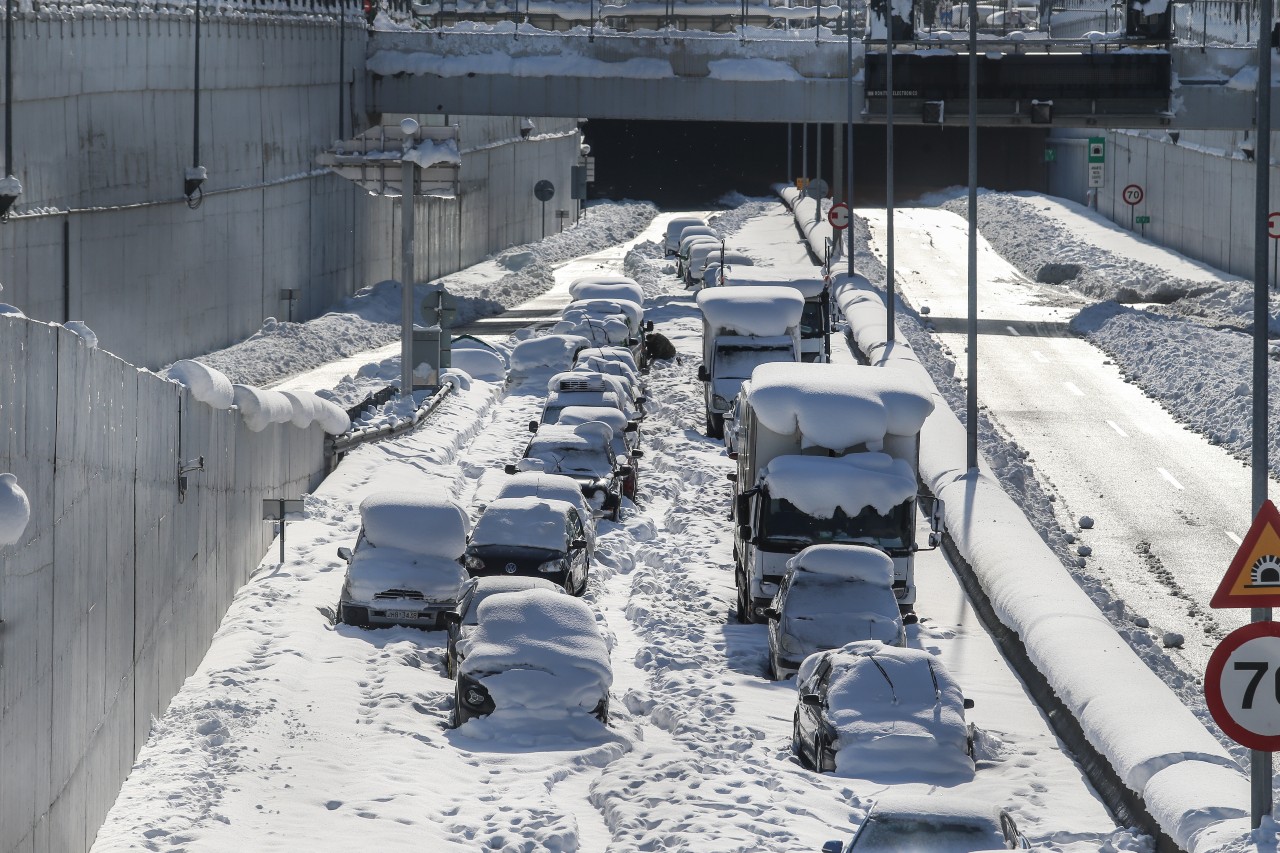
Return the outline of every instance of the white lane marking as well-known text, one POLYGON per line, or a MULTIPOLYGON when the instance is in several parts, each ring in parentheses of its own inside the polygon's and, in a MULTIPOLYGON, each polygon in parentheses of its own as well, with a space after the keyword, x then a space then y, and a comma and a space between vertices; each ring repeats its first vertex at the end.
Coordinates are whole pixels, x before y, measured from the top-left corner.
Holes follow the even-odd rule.
POLYGON ((1049 359, 1042 353, 1037 350, 1033 350, 1032 354, 1039 362, 1047 363, 1049 359))
POLYGON ((1011 325, 1007 325, 1006 328, 1010 333, 1011 335, 1016 336, 1021 336, 1019 332, 1011 325))
POLYGON ((1227 537, 1230 539, 1238 546, 1242 545, 1242 539, 1238 535, 1233 532, 1229 531, 1224 531, 1227 537))
POLYGON ((1073 383, 1069 382, 1064 382, 1063 384, 1066 389, 1077 396, 1085 396, 1084 392, 1073 383))
POLYGON ((1163 468, 1158 467, 1157 469, 1160 474, 1178 490, 1184 490, 1184 488, 1168 471, 1163 468))
POLYGON ((1127 433, 1118 425, 1114 421, 1108 420, 1107 423, 1116 433, 1122 437, 1127 438, 1129 437, 1127 433))

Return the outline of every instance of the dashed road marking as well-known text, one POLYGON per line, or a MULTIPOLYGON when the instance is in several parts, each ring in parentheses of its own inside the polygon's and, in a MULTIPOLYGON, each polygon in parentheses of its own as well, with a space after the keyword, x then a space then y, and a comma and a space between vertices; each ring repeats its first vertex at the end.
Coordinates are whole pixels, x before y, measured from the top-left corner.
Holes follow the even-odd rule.
POLYGON ((1064 387, 1073 394, 1079 396, 1085 396, 1084 392, 1072 382, 1063 382, 1064 387))
POLYGON ((1161 476, 1174 486, 1177 490, 1184 490, 1184 486, 1177 481, 1168 471, 1163 468, 1158 467, 1157 469, 1161 476))
POLYGON ((1114 421, 1108 420, 1107 423, 1116 433, 1122 437, 1127 438, 1129 437, 1127 433, 1117 424, 1114 421))
POLYGON ((1238 546, 1242 545, 1242 539, 1238 535, 1231 531, 1223 531, 1229 539, 1230 539, 1238 546))

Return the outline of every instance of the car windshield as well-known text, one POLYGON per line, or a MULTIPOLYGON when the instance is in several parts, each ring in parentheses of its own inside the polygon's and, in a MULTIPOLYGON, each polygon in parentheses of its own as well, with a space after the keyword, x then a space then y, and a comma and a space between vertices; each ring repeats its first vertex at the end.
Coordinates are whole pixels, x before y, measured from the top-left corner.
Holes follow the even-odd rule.
POLYGON ((715 364, 715 371, 717 378, 726 378, 749 379, 756 366, 768 363, 794 361, 794 353, 790 348, 781 346, 759 347, 729 345, 716 347, 715 364))
POLYGON ((925 815, 871 815, 852 848, 859 853, 915 853, 926 850, 932 853, 969 853, 1006 847, 1003 835, 994 825, 974 824, 925 815))
POLYGON ((866 507, 856 515, 851 517, 838 507, 831 518, 821 519, 803 513, 787 500, 770 497, 761 519, 760 534, 765 541, 777 544, 873 544, 885 550, 903 549, 909 546, 911 523, 911 501, 906 502, 892 509, 888 515, 882 515, 872 507, 866 507))
POLYGON ((800 323, 801 338, 823 337, 826 333, 823 321, 822 304, 818 302, 806 301, 804 307, 800 323))

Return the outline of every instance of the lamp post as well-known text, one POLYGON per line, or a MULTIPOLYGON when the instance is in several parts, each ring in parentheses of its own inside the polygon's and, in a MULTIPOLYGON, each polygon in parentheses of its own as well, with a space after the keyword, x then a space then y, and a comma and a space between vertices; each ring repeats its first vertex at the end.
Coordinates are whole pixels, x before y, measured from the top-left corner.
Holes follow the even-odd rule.
POLYGON ((402 399, 410 399, 413 391, 413 323, 414 267, 414 240, 415 220, 414 187, 416 176, 416 165, 409 156, 413 141, 419 129, 418 122, 409 116, 400 122, 401 131, 405 134, 402 151, 401 200, 401 242, 402 264, 401 276, 402 292, 401 391, 402 399))
POLYGON ((967 424, 966 447, 967 469, 974 470, 978 467, 977 450, 978 422, 977 378, 977 178, 977 0, 969 0, 969 70, 968 159, 968 295, 967 350, 967 403, 966 410, 967 424))
POLYGON ((5 155, 5 171, 0 177, 0 220, 7 219, 9 210, 21 194, 22 190, 21 184, 14 173, 13 158, 13 97, 12 42, 13 8, 15 0, 5 0, 5 135, 4 139, 5 155))
POLYGON ((854 202, 853 193, 854 185, 853 152, 854 142, 853 135, 854 113, 853 50, 852 23, 853 19, 853 0, 846 0, 847 81, 846 168, 846 197, 850 210, 850 219, 846 234, 847 274, 851 284, 855 269, 855 239, 856 219, 854 215, 854 202))
POLYGON ((886 316, 887 320, 886 341, 892 344, 895 339, 895 319, 894 314, 895 292, 894 269, 894 65, 893 0, 886 0, 886 207, 887 211, 886 284, 886 316))

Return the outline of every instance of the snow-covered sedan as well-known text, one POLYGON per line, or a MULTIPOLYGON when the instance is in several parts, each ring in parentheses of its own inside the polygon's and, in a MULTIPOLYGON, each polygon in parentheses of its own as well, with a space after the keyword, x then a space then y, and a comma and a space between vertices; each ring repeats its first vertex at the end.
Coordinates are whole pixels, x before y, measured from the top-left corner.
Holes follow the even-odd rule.
POLYGON ((361 527, 354 549, 340 547, 337 554, 349 563, 338 607, 338 621, 362 627, 409 626, 432 630, 446 627, 445 614, 454 607, 467 574, 461 563, 469 530, 469 519, 465 510, 448 496, 395 491, 370 494, 360 503, 361 527))
POLYGON ((465 551, 463 562, 467 572, 473 577, 501 575, 520 575, 545 578, 574 595, 582 595, 586 589, 590 565, 590 560, 584 522, 576 505, 570 502, 529 497, 496 499, 488 504, 475 525, 465 551))
POLYGON ((496 594, 479 604, 478 623, 469 639, 466 656, 459 662, 455 690, 454 725, 460 725, 475 717, 494 715, 517 724, 525 720, 572 719, 591 715, 607 725, 612 676, 608 644, 598 628, 593 611, 582 600, 543 589, 496 594))
POLYGON ((607 424, 613 430, 613 450, 615 458, 628 460, 631 473, 622 479, 621 494, 632 501, 636 500, 637 481, 636 460, 643 456, 643 451, 638 448, 639 435, 638 424, 634 421, 629 421, 619 410, 607 407, 582 407, 573 406, 563 409, 557 422, 559 425, 572 426, 597 421, 607 424))
POLYGON ((974 773, 972 732, 963 712, 972 705, 939 659, 925 650, 884 645, 878 641, 861 641, 810 656, 800 667, 797 684, 798 702, 793 721, 793 747, 802 765, 823 772, 834 771, 837 775, 878 780, 902 778, 952 784, 970 780, 974 773))
POLYGON ((829 841, 822 848, 823 853, 901 853, 905 851, 947 851, 951 853, 977 853, 1013 849, 1030 849, 1031 845, 1019 831, 1013 818, 1007 810, 984 801, 943 792, 928 794, 888 794, 877 800, 847 846, 838 841, 829 841))
POLYGON ((478 606, 490 596, 498 593, 517 592, 532 589, 545 589, 564 594, 564 588, 544 578, 515 575, 501 575, 473 578, 465 583, 456 606, 447 616, 447 670, 450 677, 455 677, 458 666, 458 661, 466 657, 469 638, 478 622, 478 606))
POLYGON ((543 424, 530 441, 520 462, 506 466, 507 472, 528 471, 565 475, 576 481, 596 516, 618 520, 621 504, 621 486, 626 477, 633 473, 633 469, 614 454, 612 428, 598 421, 572 426, 543 424))
POLYGON ((813 545, 802 550, 786 563, 787 571, 771 606, 763 612, 768 619, 770 679, 784 679, 796 674, 805 658, 817 652, 837 648, 858 640, 878 640, 890 645, 903 646, 906 642, 903 619, 892 587, 894 569, 892 559, 875 547, 856 545, 813 545))
MULTIPOLYGON (((593 512, 575 479, 562 475, 529 471, 507 476, 501 481, 492 499, 528 497, 569 502, 579 509, 586 533, 588 554, 594 554, 596 533, 593 512)), ((478 511, 483 512, 484 507, 480 506, 478 511)))

